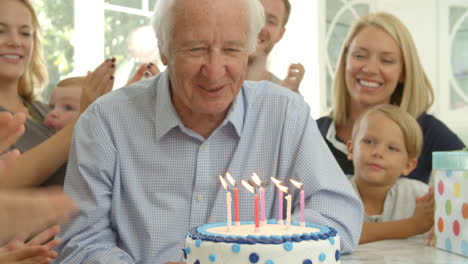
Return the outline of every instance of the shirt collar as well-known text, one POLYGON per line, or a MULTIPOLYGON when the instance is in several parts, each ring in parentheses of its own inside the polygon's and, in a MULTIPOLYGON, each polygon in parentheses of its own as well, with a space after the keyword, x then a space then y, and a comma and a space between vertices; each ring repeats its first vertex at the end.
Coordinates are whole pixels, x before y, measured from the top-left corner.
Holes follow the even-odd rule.
POLYGON ((170 93, 170 86, 168 73, 167 69, 157 77, 158 79, 156 82, 156 103, 154 107, 154 111, 156 131, 156 138, 159 139, 167 133, 173 128, 181 125, 181 121, 172 103, 170 93))
POLYGON ((326 139, 338 150, 345 154, 347 154, 347 149, 346 144, 338 140, 336 136, 336 128, 335 123, 332 119, 332 121, 329 127, 326 135, 326 139))
MULTIPOLYGON (((156 132, 156 138, 159 139, 162 137, 175 127, 185 128, 176 111, 172 103, 170 92, 170 86, 168 70, 167 69, 157 77, 156 86, 157 91, 156 94, 156 103, 154 109, 156 132)), ((227 116, 220 126, 222 127, 229 123, 232 124, 238 136, 241 136, 244 123, 245 109, 245 101, 244 86, 243 86, 233 102, 228 112, 227 116)))

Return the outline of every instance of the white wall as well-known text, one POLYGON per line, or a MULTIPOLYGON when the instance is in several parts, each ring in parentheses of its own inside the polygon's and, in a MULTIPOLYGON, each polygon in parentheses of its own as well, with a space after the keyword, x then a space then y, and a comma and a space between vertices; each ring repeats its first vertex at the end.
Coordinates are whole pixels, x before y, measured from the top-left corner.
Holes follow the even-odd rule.
POLYGON ((316 0, 290 0, 292 8, 290 18, 286 28, 285 34, 282 40, 276 44, 270 56, 269 65, 270 70, 281 79, 286 77, 288 68, 291 63, 300 63, 304 65, 305 69, 305 75, 299 89, 304 98, 311 108, 311 116, 317 119, 320 115, 320 95, 319 69, 318 46, 318 5, 316 0))

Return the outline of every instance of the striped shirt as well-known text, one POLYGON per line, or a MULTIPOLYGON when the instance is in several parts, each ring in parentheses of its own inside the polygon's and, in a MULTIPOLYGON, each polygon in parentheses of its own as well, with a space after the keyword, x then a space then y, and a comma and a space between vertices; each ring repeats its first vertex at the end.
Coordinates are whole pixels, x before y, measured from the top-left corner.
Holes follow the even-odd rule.
MULTIPOLYGON (((80 118, 76 126, 65 182, 65 191, 71 195, 81 208, 80 214, 62 228, 61 238, 63 242, 58 249, 57 263, 164 263, 168 261, 183 261, 184 235, 191 227, 207 223, 226 221, 225 191, 219 182, 218 176, 230 172, 238 184, 243 179, 248 180, 255 171, 265 183, 267 218, 277 218, 278 202, 275 187, 268 180, 272 175, 282 181, 292 190, 293 202, 293 220, 299 220, 299 191, 288 184, 289 177, 303 182, 306 196, 305 221, 334 227, 342 238, 342 252, 349 252, 357 246, 360 235, 363 212, 362 206, 351 185, 339 167, 320 134, 314 121, 309 114, 309 108, 300 95, 266 81, 258 82, 245 82, 222 124, 206 139, 183 125, 171 102, 167 70, 154 78, 141 81, 128 88, 119 89, 97 100, 80 118)), ((253 195, 240 185, 240 221, 253 220, 253 195)))

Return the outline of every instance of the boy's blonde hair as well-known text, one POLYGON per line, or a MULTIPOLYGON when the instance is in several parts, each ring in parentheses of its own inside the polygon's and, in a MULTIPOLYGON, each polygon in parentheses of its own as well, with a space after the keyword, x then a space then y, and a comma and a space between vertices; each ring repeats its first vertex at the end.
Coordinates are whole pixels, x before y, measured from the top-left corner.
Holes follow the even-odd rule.
POLYGON ((78 76, 76 77, 72 77, 61 80, 56 86, 59 87, 61 87, 75 85, 79 86, 81 89, 82 84, 84 83, 85 77, 83 76, 78 76))
POLYGON ((411 114, 414 118, 418 118, 421 114, 429 109, 433 103, 434 99, 434 92, 429 80, 425 73, 417 53, 415 45, 410 33, 404 24, 396 17, 388 13, 382 12, 376 12, 364 16, 357 20, 350 31, 345 41, 339 58, 337 72, 336 70, 333 86, 333 111, 330 115, 337 125, 343 125, 347 123, 349 117, 350 105, 350 96, 346 86, 345 76, 346 66, 346 57, 351 43, 359 32, 367 26, 375 26, 383 30, 391 36, 400 48, 403 60, 403 69, 404 83, 399 84, 392 95, 390 103, 399 106, 402 110, 411 114))
POLYGON ((423 141, 423 136, 421 128, 415 118, 408 113, 404 111, 399 107, 394 105, 386 104, 382 104, 370 108, 363 113, 354 124, 352 134, 352 138, 353 144, 356 137, 360 131, 362 123, 369 116, 380 112, 397 124, 400 128, 402 132, 404 141, 408 155, 409 159, 417 158, 420 154, 422 149, 423 141))
POLYGON ((17 0, 22 3, 23 3, 30 12, 32 18, 33 34, 33 48, 32 52, 31 61, 27 66, 24 74, 20 77, 18 87, 18 94, 22 97, 28 100, 33 100, 35 96, 34 91, 43 89, 48 82, 48 75, 46 63, 43 52, 42 41, 41 43, 42 34, 39 22, 36 14, 34 9, 31 4, 29 0, 17 0))

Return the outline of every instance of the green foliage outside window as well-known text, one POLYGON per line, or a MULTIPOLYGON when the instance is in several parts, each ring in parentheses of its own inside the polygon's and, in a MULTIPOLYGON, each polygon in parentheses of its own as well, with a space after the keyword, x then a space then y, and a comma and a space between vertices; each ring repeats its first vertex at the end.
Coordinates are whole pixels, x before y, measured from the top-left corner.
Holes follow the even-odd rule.
POLYGON ((73 70, 73 60, 74 50, 71 42, 74 32, 74 14, 73 9, 74 1, 52 0, 31 0, 32 3, 35 9, 42 28, 44 37, 43 41, 44 49, 49 75, 49 84, 42 93, 42 97, 47 101, 53 88, 57 83, 61 79, 73 70))

